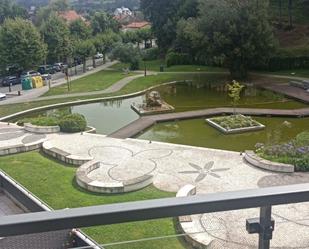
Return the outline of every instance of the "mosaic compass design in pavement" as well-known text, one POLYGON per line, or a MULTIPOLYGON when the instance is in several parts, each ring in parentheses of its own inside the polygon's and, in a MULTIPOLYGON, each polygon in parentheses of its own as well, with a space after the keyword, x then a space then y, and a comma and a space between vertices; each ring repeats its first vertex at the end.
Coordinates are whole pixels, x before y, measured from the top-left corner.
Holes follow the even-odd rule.
POLYGON ((216 173, 229 170, 229 168, 216 168, 218 169, 213 168, 214 164, 213 160, 212 162, 208 162, 202 167, 193 163, 189 163, 190 166, 196 170, 188 171, 182 171, 178 173, 185 174, 198 174, 196 179, 195 180, 196 183, 200 182, 205 179, 208 175, 217 178, 221 178, 221 176, 216 173))

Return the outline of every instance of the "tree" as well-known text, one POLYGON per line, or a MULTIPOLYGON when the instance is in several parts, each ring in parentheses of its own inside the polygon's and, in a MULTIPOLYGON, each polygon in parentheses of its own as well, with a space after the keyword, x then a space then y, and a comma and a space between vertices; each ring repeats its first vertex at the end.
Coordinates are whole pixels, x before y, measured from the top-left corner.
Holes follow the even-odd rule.
POLYGON ((240 83, 234 80, 233 80, 232 84, 228 84, 229 96, 232 100, 233 110, 234 115, 236 115, 236 106, 238 103, 240 99, 240 94, 241 92, 245 86, 240 84, 240 83))
POLYGON ((177 22, 179 18, 177 14, 179 6, 181 0, 168 1, 164 0, 141 0, 141 9, 146 17, 152 24, 152 29, 154 34, 157 39, 157 43, 160 49, 164 52, 171 46, 176 36, 176 28, 177 22))
POLYGON ((13 19, 7 19, 3 24, 0 29, 0 63, 2 68, 5 68, 10 65, 18 65, 22 70, 26 70, 30 69, 39 64, 43 62, 46 56, 46 45, 44 44, 40 34, 31 22, 24 20, 20 18, 13 19))
POLYGON ((138 37, 140 38, 138 39, 144 41, 144 46, 146 49, 147 42, 150 41, 152 42, 153 36, 152 32, 150 28, 143 28, 145 29, 141 29, 137 31, 136 30, 137 34, 138 37))
POLYGON ((131 70, 135 70, 139 69, 139 63, 141 59, 141 56, 138 49, 133 46, 133 44, 126 44, 118 43, 115 47, 112 52, 112 59, 117 59, 123 63, 127 63, 130 64, 130 68, 131 70))
POLYGON ((293 11, 292 7, 293 9, 292 5, 293 7, 293 2, 292 0, 288 0, 288 5, 289 21, 289 28, 292 29, 293 27, 293 11))
POLYGON ((93 56, 96 52, 95 48, 91 40, 83 40, 85 41, 79 40, 81 41, 77 41, 74 47, 74 53, 75 57, 79 58, 83 60, 83 72, 86 72, 86 66, 87 58, 93 56))
POLYGON ((105 31, 111 30, 115 32, 118 32, 119 30, 119 25, 117 21, 112 18, 112 16, 104 12, 96 12, 93 16, 91 20, 91 26, 93 30, 93 34, 96 35, 100 33, 107 32, 105 31))
POLYGON ((45 42, 48 46, 48 59, 50 62, 61 61, 67 61, 72 54, 72 42, 70 38, 70 32, 68 27, 64 20, 60 18, 57 14, 53 13, 41 26, 41 32, 45 42))
POLYGON ((69 5, 68 0, 53 0, 49 3, 49 7, 54 11, 65 11, 69 9, 69 5))
POLYGON ((103 55, 103 62, 106 63, 106 54, 112 50, 116 43, 120 41, 120 36, 117 34, 110 31, 102 34, 97 35, 93 40, 93 43, 95 47, 97 52, 101 52, 103 55))
POLYGON ((256 1, 220 0, 205 0, 200 2, 200 8, 199 17, 188 19, 186 23, 182 28, 186 39, 190 40, 191 45, 197 52, 196 57, 205 58, 206 62, 228 66, 233 78, 243 78, 247 76, 248 66, 264 62, 271 54, 275 47, 274 37, 268 15, 268 0, 259 0, 259 8, 256 8, 256 1))
POLYGON ((69 27, 70 33, 73 39, 78 39, 85 40, 91 38, 92 31, 90 27, 81 19, 78 19, 70 23, 69 27))
POLYGON ((27 10, 18 5, 13 3, 9 0, 1 0, 0 3, 0 24, 2 24, 5 20, 7 18, 13 18, 17 17, 26 18, 27 16, 27 10))

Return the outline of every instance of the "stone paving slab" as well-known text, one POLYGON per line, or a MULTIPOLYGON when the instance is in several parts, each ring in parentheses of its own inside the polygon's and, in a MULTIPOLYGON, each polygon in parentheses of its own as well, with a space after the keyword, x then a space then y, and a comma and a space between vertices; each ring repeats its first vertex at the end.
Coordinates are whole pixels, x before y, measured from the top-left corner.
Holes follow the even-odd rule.
MULTIPOLYGON (((252 167, 245 162, 242 155, 237 152, 226 151, 188 146, 131 139, 118 139, 88 134, 70 134, 49 139, 49 143, 58 148, 73 154, 86 157, 92 156, 96 160, 100 161, 104 166, 97 170, 92 171, 90 175, 97 182, 114 183, 121 180, 129 180, 134 177, 138 177, 144 174, 152 174, 154 178, 154 185, 161 190, 176 192, 185 185, 190 184, 197 187, 197 194, 213 193, 289 184, 298 184, 301 176, 303 182, 309 182, 309 173, 282 174, 265 171, 252 167), (284 179, 288 179, 285 183, 284 179)), ((245 219, 258 217, 259 209, 250 209, 210 214, 192 215, 192 222, 188 222, 186 231, 197 232, 203 232, 192 236, 193 239, 207 246, 208 249, 228 248, 235 249, 247 249, 256 248, 257 242, 257 235, 248 235, 245 229, 245 219)), ((309 203, 273 207, 273 215, 277 223, 271 248, 309 248, 309 203)))

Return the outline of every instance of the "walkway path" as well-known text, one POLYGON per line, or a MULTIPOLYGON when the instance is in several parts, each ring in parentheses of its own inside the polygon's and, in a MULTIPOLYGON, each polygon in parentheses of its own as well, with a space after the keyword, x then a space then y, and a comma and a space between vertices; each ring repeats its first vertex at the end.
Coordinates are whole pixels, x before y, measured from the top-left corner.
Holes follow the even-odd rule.
MULTIPOLYGON (((191 119, 224 114, 232 114, 235 110, 232 108, 211 108, 213 109, 208 109, 192 111, 184 112, 172 113, 144 116, 111 134, 108 136, 115 138, 124 138, 133 137, 137 135, 141 132, 158 122, 163 122, 179 120, 191 119)), ((305 108, 292 110, 270 109, 263 109, 241 108, 236 108, 236 112, 242 114, 246 115, 261 116, 281 116, 298 117, 302 117, 309 116, 309 108, 305 108)))
MULTIPOLYGON (((13 104, 18 103, 22 103, 32 101, 36 101, 40 99, 39 97, 41 96, 49 90, 48 86, 43 86, 45 87, 24 91, 22 91, 22 95, 17 97, 7 98, 6 100, 0 101, 0 105, 13 104)), ((117 63, 117 61, 112 61, 114 62, 109 62, 103 65, 99 66, 92 70, 80 75, 70 77, 71 81, 79 79, 98 72, 107 68, 117 63)), ((54 81, 51 87, 56 87, 67 83, 65 79, 63 78, 54 81)))
POLYGON ((41 97, 31 100, 34 101, 40 101, 45 100, 58 99, 70 97, 90 96, 94 96, 95 95, 112 93, 116 92, 120 90, 125 86, 134 80, 138 78, 144 77, 144 75, 133 75, 135 76, 130 76, 120 80, 111 86, 106 89, 98 91, 85 92, 69 94, 64 94, 51 96, 41 97))
POLYGON ((265 84, 260 86, 263 88, 274 92, 276 92, 284 95, 301 101, 307 103, 309 103, 309 92, 306 91, 302 89, 286 84, 273 84, 267 85, 265 84))
MULTIPOLYGON (((92 158, 101 162, 100 167, 92 171, 88 176, 98 182, 103 183, 130 181, 131 179, 151 174, 153 178, 153 182, 156 187, 164 191, 175 192, 185 185, 190 184, 196 186, 198 194, 212 193, 259 188, 269 186, 285 185, 309 182, 309 174, 305 173, 281 174, 262 170, 249 166, 238 152, 234 152, 156 142, 149 143, 148 141, 129 139, 117 139, 91 134, 67 134, 52 138, 47 143, 52 147, 81 158, 92 158)), ((247 234, 245 224, 246 219, 258 217, 258 208, 254 209, 196 215, 191 216, 192 220, 190 224, 193 232, 200 232, 199 234, 191 235, 194 239, 212 249, 246 249, 257 248, 257 236, 247 234)), ((273 248, 284 248, 288 249, 309 248, 309 220, 308 203, 273 207, 273 216, 276 221, 276 226, 272 244, 273 248)))

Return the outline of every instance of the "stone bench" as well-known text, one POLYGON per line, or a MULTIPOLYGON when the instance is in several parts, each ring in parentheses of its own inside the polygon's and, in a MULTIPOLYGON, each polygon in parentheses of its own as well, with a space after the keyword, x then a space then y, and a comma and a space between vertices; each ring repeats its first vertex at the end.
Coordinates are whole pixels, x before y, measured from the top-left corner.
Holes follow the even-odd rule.
POLYGON ((245 151, 245 154, 244 159, 249 163, 254 166, 262 169, 271 171, 275 172, 288 173, 293 173, 295 170, 295 166, 290 164, 286 164, 275 162, 270 161, 262 158, 257 155, 254 151, 245 151))
POLYGON ((57 133, 60 132, 60 127, 58 126, 41 126, 33 125, 29 123, 25 123, 24 125, 24 129, 29 132, 43 134, 57 133))
MULTIPOLYGON (((188 184, 183 187, 177 192, 176 197, 184 197, 196 195, 196 187, 193 185, 188 184)), ((192 222, 192 220, 191 216, 181 216, 179 217, 178 217, 180 224, 184 222, 192 222)))
POLYGON ((88 176, 91 172, 99 168, 101 163, 98 161, 93 160, 86 163, 79 167, 76 173, 76 180, 79 186, 92 192, 112 194, 117 193, 124 193, 138 190, 143 188, 153 183, 153 175, 146 175, 125 181, 121 182, 121 181, 106 182, 92 179, 88 176))

